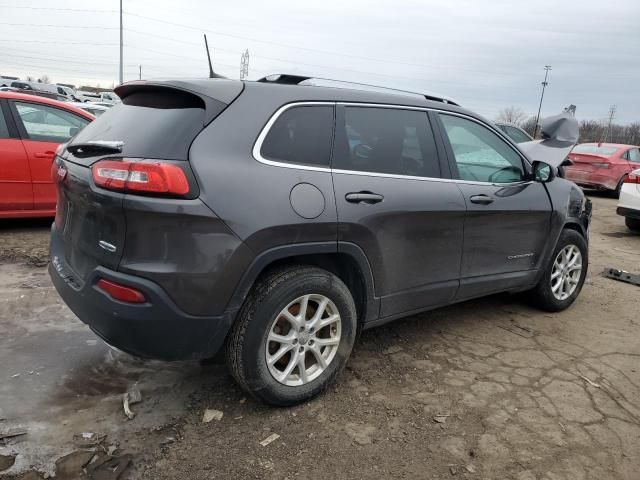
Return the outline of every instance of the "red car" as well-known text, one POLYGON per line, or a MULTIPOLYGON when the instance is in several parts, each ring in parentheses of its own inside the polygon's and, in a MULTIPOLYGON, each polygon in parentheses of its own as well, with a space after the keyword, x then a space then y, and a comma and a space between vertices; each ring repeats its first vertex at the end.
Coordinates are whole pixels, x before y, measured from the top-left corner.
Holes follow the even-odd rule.
POLYGON ((59 101, 33 95, 6 91, 0 91, 0 218, 35 217, 51 217, 55 216, 56 192, 51 176, 51 165, 58 145, 66 142, 96 117, 82 110, 59 101))
POLYGON ((640 147, 631 145, 603 143, 584 143, 576 146, 569 155, 572 165, 564 168, 564 177, 581 186, 587 188, 592 188, 612 191, 618 197, 625 178, 631 171, 640 168, 640 147))

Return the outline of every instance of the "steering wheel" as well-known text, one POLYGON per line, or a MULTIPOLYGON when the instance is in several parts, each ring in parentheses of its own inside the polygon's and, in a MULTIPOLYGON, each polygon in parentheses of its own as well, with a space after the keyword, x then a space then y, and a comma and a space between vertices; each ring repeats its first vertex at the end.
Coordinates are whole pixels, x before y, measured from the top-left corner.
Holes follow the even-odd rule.
MULTIPOLYGON (((509 172, 515 173, 519 181, 522 177, 522 170, 514 166, 510 165, 497 170, 488 177, 489 182, 504 183, 508 183, 506 182, 497 180, 496 176, 497 177, 502 174, 509 172)), ((513 181, 518 181, 516 180, 509 180, 509 183, 513 181)))

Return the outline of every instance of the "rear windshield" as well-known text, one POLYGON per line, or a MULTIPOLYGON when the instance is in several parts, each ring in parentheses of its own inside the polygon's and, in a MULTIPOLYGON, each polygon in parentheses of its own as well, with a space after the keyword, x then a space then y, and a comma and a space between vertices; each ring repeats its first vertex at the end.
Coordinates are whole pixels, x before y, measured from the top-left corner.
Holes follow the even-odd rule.
POLYGON ((583 144, 584 145, 579 145, 573 148, 572 153, 584 154, 605 155, 611 155, 615 153, 618 149, 617 147, 607 146, 603 146, 583 144))
POLYGON ((122 154, 127 157, 187 160, 189 148, 193 140, 203 128, 205 116, 205 106, 203 101, 195 95, 174 89, 159 88, 140 91, 130 94, 124 100, 107 111, 78 134, 71 145, 93 141, 124 141, 122 154))

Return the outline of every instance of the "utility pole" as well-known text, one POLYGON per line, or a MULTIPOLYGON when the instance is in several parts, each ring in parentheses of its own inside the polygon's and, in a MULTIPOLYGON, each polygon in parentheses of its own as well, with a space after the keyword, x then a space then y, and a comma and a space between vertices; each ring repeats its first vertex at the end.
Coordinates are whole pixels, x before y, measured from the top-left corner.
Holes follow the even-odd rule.
POLYGON ((617 105, 611 105, 609 112, 609 116, 608 125, 605 135, 604 140, 604 142, 607 142, 607 140, 611 132, 611 128, 613 119, 615 115, 617 109, 617 105))
POLYGON ((550 65, 547 65, 544 67, 545 71, 545 78, 543 82, 542 83, 542 89, 538 113, 536 119, 536 123, 534 129, 534 134, 533 136, 535 140, 535 138, 538 130, 538 126, 541 110, 541 106, 542 106, 545 89, 548 84, 548 74, 551 69, 552 69, 550 65))
POLYGON ((120 50, 119 73, 119 83, 122 84, 123 82, 123 8, 122 4, 123 0, 120 0, 120 50))
POLYGON ((142 76, 142 66, 143 65, 139 64, 139 80, 141 80, 142 76))
POLYGON ((247 49, 243 52, 241 56, 240 73, 240 80, 242 80, 248 77, 249 69, 249 50, 247 49))

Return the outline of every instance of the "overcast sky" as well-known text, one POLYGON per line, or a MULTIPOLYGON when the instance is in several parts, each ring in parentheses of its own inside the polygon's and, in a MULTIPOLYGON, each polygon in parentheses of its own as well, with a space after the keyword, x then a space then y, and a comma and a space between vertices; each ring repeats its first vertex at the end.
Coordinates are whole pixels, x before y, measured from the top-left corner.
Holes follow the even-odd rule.
MULTIPOLYGON (((552 65, 542 115, 556 113, 569 104, 576 104, 578 118, 603 119, 612 104, 617 105, 616 120, 623 123, 640 120, 640 0, 563 0, 423 0, 219 1, 124 0, 124 46, 125 81, 138 78, 138 64, 142 64, 142 78, 206 76, 208 72, 201 33, 207 33, 216 71, 232 78, 238 78, 241 51, 250 50, 249 78, 254 79, 270 73, 285 72, 300 73, 445 94, 489 118, 495 118, 499 110, 510 105, 520 107, 529 115, 536 115, 545 65, 552 65)), ((16 2, 12 0, 0 0, 0 74, 20 76, 47 74, 53 82, 110 86, 118 80, 119 38, 118 0, 71 0, 16 2)))

